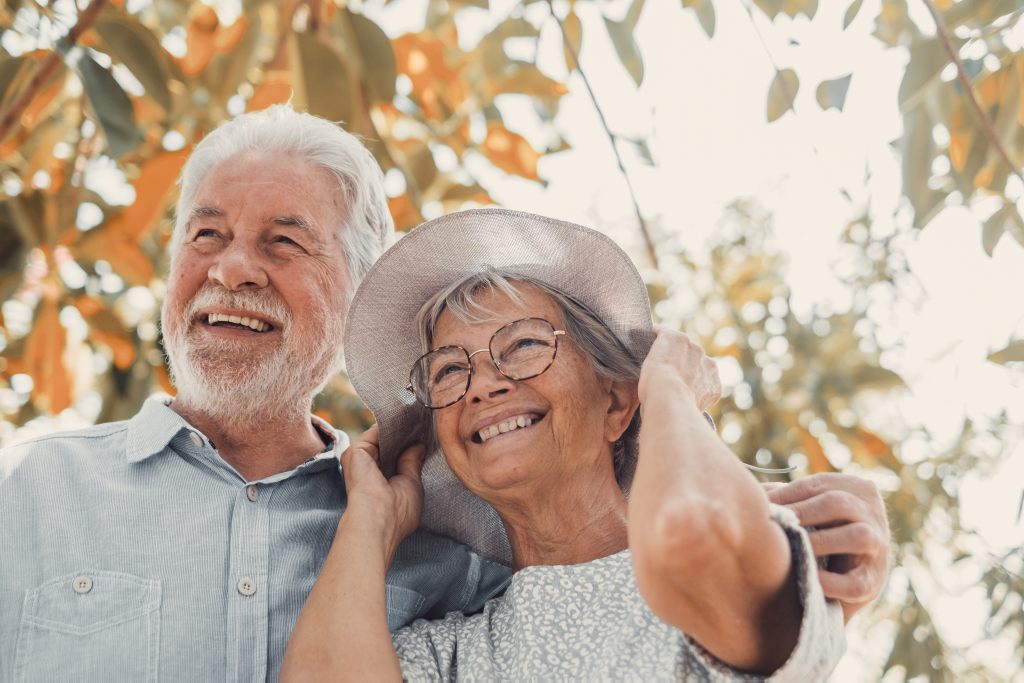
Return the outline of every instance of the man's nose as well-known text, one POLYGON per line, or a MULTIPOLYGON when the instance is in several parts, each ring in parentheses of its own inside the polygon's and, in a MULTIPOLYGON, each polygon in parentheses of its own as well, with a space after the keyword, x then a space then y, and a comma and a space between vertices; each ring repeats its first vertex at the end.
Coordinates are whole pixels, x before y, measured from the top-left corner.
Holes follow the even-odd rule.
POLYGON ((480 352, 473 352, 470 363, 474 363, 471 381, 466 398, 476 402, 495 397, 508 392, 514 388, 516 382, 508 378, 498 370, 488 350, 484 349, 480 352))
POLYGON ((268 278, 259 256, 254 247, 233 240, 218 256, 209 271, 209 279, 232 291, 262 288, 268 286, 268 278))

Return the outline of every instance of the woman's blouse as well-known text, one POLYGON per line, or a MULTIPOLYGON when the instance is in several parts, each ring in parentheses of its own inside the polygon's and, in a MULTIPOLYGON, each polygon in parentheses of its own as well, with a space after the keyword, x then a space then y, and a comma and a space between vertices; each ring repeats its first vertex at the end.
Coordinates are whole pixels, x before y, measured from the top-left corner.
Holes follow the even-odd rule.
MULTIPOLYGON (((655 617, 637 590, 629 550, 578 565, 527 567, 515 573, 505 594, 486 603, 482 612, 469 616, 454 612, 437 621, 419 620, 394 634, 394 642, 406 680, 462 679, 477 680, 573 679, 578 680, 614 679, 639 680, 763 680, 728 667, 683 633, 655 617)), ((790 544, 803 612, 797 645, 785 663, 769 680, 806 682, 826 679, 845 650, 844 628, 841 607, 823 596, 809 539, 790 510, 772 505, 772 518, 783 527, 790 544)))

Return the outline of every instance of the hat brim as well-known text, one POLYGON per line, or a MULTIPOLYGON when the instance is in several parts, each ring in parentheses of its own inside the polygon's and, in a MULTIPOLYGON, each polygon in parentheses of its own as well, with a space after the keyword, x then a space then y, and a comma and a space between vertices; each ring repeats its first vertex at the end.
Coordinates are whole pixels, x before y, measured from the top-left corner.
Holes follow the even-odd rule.
MULTIPOLYGON (((638 360, 644 358, 654 337, 648 295, 642 279, 627 254, 606 235, 576 224, 513 210, 488 208, 452 213, 422 224, 392 246, 368 272, 352 299, 345 328, 344 345, 347 371, 354 388, 375 417, 379 428, 381 463, 386 474, 393 473, 397 456, 412 443, 425 443, 430 414, 406 388, 412 363, 423 353, 414 320, 425 303, 441 289, 489 267, 535 278, 578 300, 596 313, 638 360)), ((448 468, 441 453, 429 453, 423 474, 425 492, 423 528, 458 539, 489 559, 510 563, 510 552, 501 522, 492 508, 462 486, 448 468)))

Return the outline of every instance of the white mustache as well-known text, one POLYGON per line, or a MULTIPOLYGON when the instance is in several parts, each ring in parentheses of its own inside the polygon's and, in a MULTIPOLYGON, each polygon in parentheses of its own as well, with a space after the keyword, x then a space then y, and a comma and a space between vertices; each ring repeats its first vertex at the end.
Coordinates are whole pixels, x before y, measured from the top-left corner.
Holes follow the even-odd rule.
POLYGON ((282 325, 283 331, 289 330, 292 320, 292 316, 281 300, 267 289, 245 290, 234 292, 209 284, 203 287, 186 306, 184 316, 186 327, 191 325, 197 313, 203 308, 234 308, 247 310, 267 319, 276 321, 282 325))

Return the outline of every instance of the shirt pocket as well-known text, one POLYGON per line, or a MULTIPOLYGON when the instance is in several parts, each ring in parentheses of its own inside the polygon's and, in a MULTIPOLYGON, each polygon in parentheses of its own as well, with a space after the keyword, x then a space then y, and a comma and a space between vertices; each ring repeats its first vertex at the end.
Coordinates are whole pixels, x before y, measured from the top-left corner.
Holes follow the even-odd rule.
POLYGON ((393 632, 403 627, 419 616, 426 601, 425 597, 416 591, 396 585, 387 584, 386 591, 387 619, 389 631, 393 632))
POLYGON ((14 681, 19 682, 65 680, 71 679, 93 681, 112 680, 157 681, 158 669, 161 584, 158 580, 145 579, 124 573, 105 571, 83 571, 54 579, 25 593, 14 664, 14 681))

